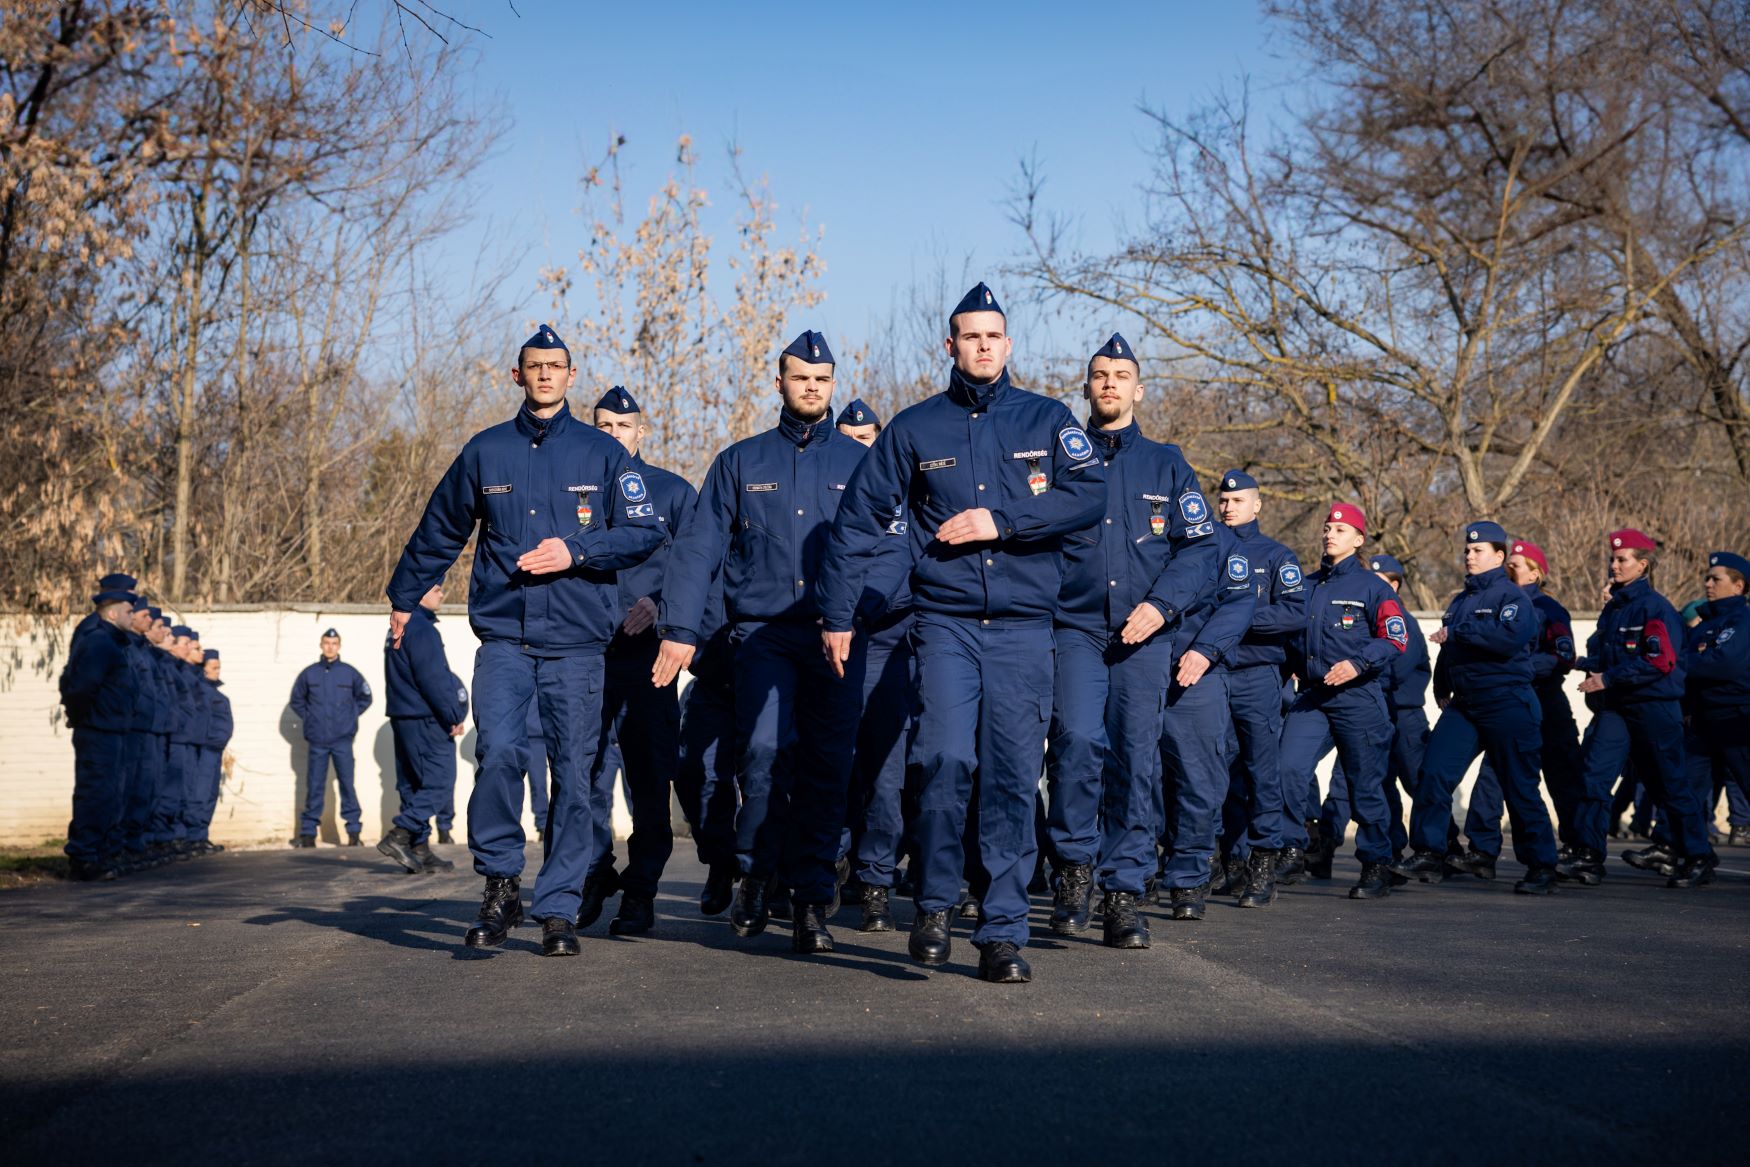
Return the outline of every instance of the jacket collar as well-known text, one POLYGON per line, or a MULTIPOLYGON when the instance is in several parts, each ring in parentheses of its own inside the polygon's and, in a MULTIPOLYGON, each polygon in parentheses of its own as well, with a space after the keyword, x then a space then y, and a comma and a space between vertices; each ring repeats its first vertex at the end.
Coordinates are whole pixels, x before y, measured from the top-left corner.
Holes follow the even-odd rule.
POLYGON ((833 430, 832 417, 830 411, 820 420, 812 423, 804 422, 786 409, 781 409, 777 431, 800 450, 815 440, 824 438, 833 430))
POLYGON ((1480 592, 1501 582, 1506 579, 1504 567, 1498 567, 1479 573, 1465 576, 1464 589, 1467 593, 1475 593, 1480 592))
POLYGON ((566 429, 573 421, 568 401, 561 400, 558 411, 551 417, 544 419, 537 417, 525 399, 514 420, 518 431, 538 444, 557 433, 566 429))
POLYGON ((1000 393, 1012 385, 1006 365, 996 379, 987 384, 976 384, 965 378, 957 367, 951 370, 947 395, 958 404, 969 410, 980 410, 988 408, 1000 393))
POLYGON ((1125 447, 1134 445, 1144 438, 1140 426, 1134 419, 1129 425, 1118 430, 1106 430, 1089 425, 1086 432, 1104 459, 1109 460, 1125 447))

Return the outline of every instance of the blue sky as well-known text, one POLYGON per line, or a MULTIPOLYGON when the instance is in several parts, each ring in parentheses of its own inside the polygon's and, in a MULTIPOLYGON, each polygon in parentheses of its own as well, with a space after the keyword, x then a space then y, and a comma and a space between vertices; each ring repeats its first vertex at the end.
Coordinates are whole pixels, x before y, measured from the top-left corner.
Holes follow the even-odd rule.
POLYGON ((780 237, 793 238, 801 213, 824 230, 825 303, 790 327, 818 326, 841 349, 865 341, 898 294, 945 263, 956 276, 969 255, 974 277, 990 274, 1021 251, 1024 241, 1004 209, 1024 156, 1035 155, 1045 169, 1049 205, 1074 217, 1082 241, 1096 248, 1112 241, 1115 221, 1136 215, 1151 135, 1139 101, 1184 113, 1242 74, 1266 82, 1280 65, 1266 54, 1264 29, 1251 0, 1158 0, 1154 3, 864 4, 604 4, 517 0, 515 7, 483 2, 457 11, 486 31, 475 83, 482 95, 496 94, 512 122, 480 184, 475 225, 451 241, 457 270, 468 271, 478 248, 527 249, 506 292, 530 319, 544 315, 546 301, 532 291, 541 266, 573 263, 582 238, 577 179, 614 132, 629 139, 621 158, 630 208, 639 207, 673 169, 676 138, 690 133, 700 158, 699 174, 717 206, 719 249, 732 249, 726 147, 738 143, 747 175, 768 177, 780 205, 780 237))

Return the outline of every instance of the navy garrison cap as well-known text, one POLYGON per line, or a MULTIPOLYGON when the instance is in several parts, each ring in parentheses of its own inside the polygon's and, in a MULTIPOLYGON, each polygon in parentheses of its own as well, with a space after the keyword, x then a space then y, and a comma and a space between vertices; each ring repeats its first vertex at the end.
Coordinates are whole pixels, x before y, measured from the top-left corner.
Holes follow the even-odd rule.
POLYGON ((137 587, 137 582, 136 578, 125 573, 112 573, 104 576, 98 581, 98 587, 100 591, 131 591, 137 587))
POLYGON ((787 355, 808 363, 837 364, 824 336, 817 331, 805 330, 783 350, 781 355, 787 355))
POLYGON ((331 637, 340 638, 340 634, 336 628, 331 627, 323 631, 321 635, 324 638, 331 637))
POLYGON ((146 609, 154 621, 163 621, 164 617, 161 609, 155 606, 151 606, 146 609))
POLYGON ((215 648, 207 648, 203 650, 203 660, 217 660, 221 657, 219 650, 215 648))
POLYGON ((1220 487, 1220 492, 1232 492, 1249 489, 1258 489, 1258 483, 1252 476, 1241 470, 1231 469, 1222 476, 1220 487))
POLYGON ((599 399, 595 406, 595 410, 624 415, 640 413, 639 406, 626 389, 620 386, 614 386, 599 399))
POLYGON ((880 425, 880 418, 878 413, 859 398, 851 401, 837 417, 835 424, 839 426, 857 426, 873 424, 880 425))
POLYGON ((1710 566, 1719 566, 1729 568, 1750 579, 1750 559, 1729 551, 1717 551, 1711 553, 1708 560, 1710 566))
POLYGON ((985 283, 980 282, 965 294, 949 315, 950 323, 954 317, 966 312, 985 311, 993 311, 1006 316, 1001 306, 996 300, 992 291, 985 283))
POLYGON ((134 611, 150 611, 150 607, 148 602, 144 596, 135 595, 132 601, 132 607, 134 611))
POLYGON ((521 349, 551 349, 565 351, 569 358, 569 351, 567 346, 550 325, 543 323, 539 328, 536 333, 523 343, 521 349))
POLYGON ((125 602, 131 606, 138 597, 132 592, 124 588, 105 588, 92 596, 92 602, 96 605, 105 605, 116 602, 125 602))
POLYGON ((1465 543, 1497 543, 1506 544, 1512 542, 1504 528, 1498 524, 1490 521, 1478 521, 1470 524, 1465 528, 1464 539, 1465 543))
POLYGON ((171 627, 172 636, 190 639, 197 639, 195 631, 188 626, 179 624, 171 627))
POLYGON ((1102 347, 1097 350, 1091 355, 1090 359, 1100 357, 1128 360, 1139 365, 1139 360, 1129 344, 1121 334, 1114 332, 1102 347))
POLYGON ((1388 554, 1377 554, 1370 557, 1369 562, 1369 569, 1376 573, 1390 573, 1402 576, 1406 574, 1401 564, 1395 557, 1388 554))

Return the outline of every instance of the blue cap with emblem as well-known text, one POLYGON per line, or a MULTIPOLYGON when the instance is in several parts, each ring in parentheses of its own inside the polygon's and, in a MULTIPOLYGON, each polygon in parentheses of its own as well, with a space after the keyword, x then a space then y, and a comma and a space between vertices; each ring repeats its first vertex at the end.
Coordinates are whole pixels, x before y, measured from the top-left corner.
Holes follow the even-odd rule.
POLYGON ((1512 541, 1502 526, 1490 521, 1478 521, 1470 524, 1464 529, 1464 543, 1494 543, 1507 544, 1512 541))
POLYGON ((203 649, 203 660, 216 660, 220 659, 220 654, 218 649, 214 648, 203 649))
POLYGON ((322 638, 327 638, 331 637, 339 639, 340 634, 336 628, 330 627, 322 632, 322 638))
POLYGON ((524 342, 520 349, 540 349, 564 351, 569 359, 569 349, 549 324, 543 323, 534 335, 524 342))
POLYGON ((836 365, 836 362, 824 336, 817 331, 805 330, 780 353, 780 365, 784 356, 789 356, 808 363, 836 365))
POLYGON ((1220 492, 1233 492, 1250 489, 1258 489, 1258 483, 1252 476, 1239 469, 1231 469, 1223 474, 1220 485, 1220 492))
POLYGON ((1400 562, 1393 556, 1384 553, 1374 555, 1369 558, 1369 569, 1376 573, 1388 573, 1395 574, 1401 577, 1406 574, 1400 562))
POLYGON ((171 631, 172 635, 176 637, 191 639, 199 639, 194 631, 191 627, 184 625, 178 624, 172 626, 171 631))
POLYGON ((1139 360, 1129 344, 1121 334, 1115 332, 1102 346, 1091 355, 1090 362, 1095 358, 1103 357, 1127 360, 1134 364, 1139 364, 1139 360))
POLYGON ((594 407, 596 411, 605 411, 615 414, 623 415, 636 414, 640 412, 638 404, 623 386, 614 386, 601 397, 594 407))
POLYGON ((1708 561, 1710 566, 1720 566, 1733 570, 1750 580, 1750 559, 1729 551, 1717 551, 1710 553, 1708 561))
POLYGON ((1006 320, 1006 314, 995 298, 991 289, 981 281, 966 293, 949 314, 950 331, 952 332, 952 323, 955 317, 964 313, 982 311, 990 311, 1004 315, 1006 320))
POLYGON ((164 616, 161 609, 155 606, 149 606, 146 610, 154 621, 164 621, 164 616))
POLYGON ((100 591, 133 591, 137 586, 137 579, 129 574, 117 572, 108 574, 100 578, 97 585, 100 591))
POLYGON ((842 426, 880 425, 880 418, 876 411, 859 398, 851 401, 837 417, 835 425, 842 426))
POLYGON ((132 607, 134 611, 150 611, 149 601, 143 596, 135 595, 132 601, 132 607))

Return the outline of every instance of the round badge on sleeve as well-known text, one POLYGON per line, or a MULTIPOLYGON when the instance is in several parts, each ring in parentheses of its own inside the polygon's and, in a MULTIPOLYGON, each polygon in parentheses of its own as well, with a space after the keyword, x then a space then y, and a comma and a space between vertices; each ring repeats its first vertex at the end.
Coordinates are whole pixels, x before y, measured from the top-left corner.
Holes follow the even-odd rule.
POLYGON ((640 474, 634 471, 627 471, 620 476, 619 481, 620 490, 626 501, 634 503, 642 502, 646 498, 647 491, 640 474))

